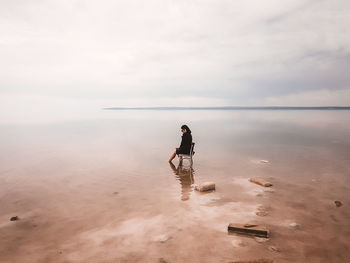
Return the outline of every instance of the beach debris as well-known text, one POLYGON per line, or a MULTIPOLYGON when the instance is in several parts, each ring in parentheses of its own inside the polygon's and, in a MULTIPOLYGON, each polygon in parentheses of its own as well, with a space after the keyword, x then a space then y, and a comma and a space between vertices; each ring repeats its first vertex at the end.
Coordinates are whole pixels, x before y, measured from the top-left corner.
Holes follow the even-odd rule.
POLYGON ((258 259, 256 260, 240 261, 230 261, 227 263, 273 263, 273 260, 267 259, 258 259))
POLYGON ((300 225, 295 222, 293 222, 289 224, 290 227, 294 229, 300 229, 300 225))
POLYGON ((237 247, 235 248, 240 247, 245 246, 245 245, 242 240, 236 239, 235 240, 231 240, 233 241, 231 242, 233 247, 237 247))
POLYGON ((271 183, 260 178, 250 178, 249 181, 256 184, 266 187, 268 187, 272 186, 272 183, 271 183))
POLYGON ((334 215, 330 215, 330 218, 335 222, 339 222, 339 221, 334 215))
POLYGON ((15 221, 19 220, 19 217, 17 216, 13 216, 15 217, 11 217, 10 220, 11 221, 15 221))
POLYGON ((258 205, 257 208, 258 212, 257 210, 256 215, 261 216, 267 216, 268 214, 267 209, 268 211, 268 208, 262 205, 258 205))
POLYGON ((159 258, 159 263, 167 263, 167 261, 163 258, 159 258))
POLYGON ((210 191, 215 190, 215 183, 211 182, 205 182, 198 185, 195 185, 195 190, 202 192, 210 191))
POLYGON ((254 224, 236 224, 230 223, 228 227, 228 231, 231 232, 233 232, 238 234, 253 235, 251 236, 265 237, 265 238, 269 237, 269 231, 265 226, 261 226, 254 224))
POLYGON ((273 252, 280 252, 279 248, 278 248, 275 246, 269 246, 268 249, 269 250, 273 252))
POLYGON ((259 243, 263 243, 268 241, 271 239, 267 238, 259 237, 254 237, 255 241, 259 243))
POLYGON ((337 207, 341 207, 342 206, 342 202, 340 201, 334 201, 334 202, 336 206, 337 207))
POLYGON ((269 161, 267 160, 260 160, 261 163, 269 163, 269 161))
POLYGON ((268 212, 264 211, 260 211, 256 212, 256 215, 259 216, 264 217, 262 216, 267 216, 268 214, 268 212))
POLYGON ((171 237, 165 234, 161 235, 159 235, 153 238, 153 241, 157 242, 164 243, 171 238, 171 237))
POLYGON ((258 211, 267 211, 268 209, 268 208, 262 205, 258 205, 257 208, 258 211))

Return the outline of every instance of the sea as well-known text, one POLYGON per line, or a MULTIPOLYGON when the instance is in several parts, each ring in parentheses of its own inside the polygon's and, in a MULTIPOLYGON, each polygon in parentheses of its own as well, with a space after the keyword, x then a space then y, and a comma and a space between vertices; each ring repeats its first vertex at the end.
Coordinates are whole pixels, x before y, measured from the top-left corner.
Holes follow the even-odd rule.
POLYGON ((256 108, 233 107, 205 108, 107 108, 96 108, 91 116, 30 122, 0 122, 0 262, 189 262, 229 262, 264 259, 276 262, 343 262, 350 262, 350 108, 308 107, 301 108, 285 107, 256 108), (185 159, 181 165, 177 157, 169 164, 169 157, 181 141, 181 127, 184 123, 190 127, 195 144, 193 165, 185 159), (227 232, 229 223, 263 226, 269 230, 269 238, 259 238, 227 232), (205 182, 215 182, 216 191, 198 192, 194 187, 205 182), (264 187, 250 182, 249 178, 261 178, 271 183, 272 187, 264 187))

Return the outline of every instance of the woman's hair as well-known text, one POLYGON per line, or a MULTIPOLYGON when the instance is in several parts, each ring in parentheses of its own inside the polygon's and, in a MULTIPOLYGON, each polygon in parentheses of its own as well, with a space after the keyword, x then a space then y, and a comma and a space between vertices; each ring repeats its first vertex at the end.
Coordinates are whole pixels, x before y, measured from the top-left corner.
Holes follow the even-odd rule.
POLYGON ((187 125, 183 125, 182 124, 181 129, 187 129, 185 130, 189 133, 191 133, 191 131, 187 125))

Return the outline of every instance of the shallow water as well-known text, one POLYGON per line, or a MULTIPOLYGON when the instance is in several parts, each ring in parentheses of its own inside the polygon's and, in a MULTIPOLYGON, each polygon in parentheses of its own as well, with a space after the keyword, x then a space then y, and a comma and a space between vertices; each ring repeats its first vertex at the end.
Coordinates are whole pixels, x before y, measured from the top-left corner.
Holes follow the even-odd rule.
POLYGON ((159 262, 161 257, 167 262, 223 262, 263 258, 273 259, 277 262, 346 262, 350 260, 350 253, 348 249, 350 229, 349 195, 350 191, 350 111, 297 111, 289 110, 253 111, 101 111, 90 119, 31 124, 1 124, 0 135, 0 262, 159 262), (180 142, 180 126, 186 123, 191 127, 196 144, 193 168, 186 164, 179 166, 176 159, 171 166, 167 161, 171 153, 180 142), (259 244, 254 238, 227 234, 228 223, 254 223, 266 225, 271 231, 270 240, 259 244), (192 184, 211 180, 216 183, 217 191, 205 194, 193 191, 192 184), (261 177, 273 183, 272 188, 264 188, 247 181, 251 177, 261 177), (262 217, 256 215, 259 205, 263 205, 268 214, 262 217), (340 200, 344 205, 336 208, 334 200, 340 200), (18 216, 20 220, 10 221, 11 216, 18 216), (271 246, 277 247, 279 251, 271 251, 271 246), (292 227, 290 223, 297 223, 299 227, 292 227))

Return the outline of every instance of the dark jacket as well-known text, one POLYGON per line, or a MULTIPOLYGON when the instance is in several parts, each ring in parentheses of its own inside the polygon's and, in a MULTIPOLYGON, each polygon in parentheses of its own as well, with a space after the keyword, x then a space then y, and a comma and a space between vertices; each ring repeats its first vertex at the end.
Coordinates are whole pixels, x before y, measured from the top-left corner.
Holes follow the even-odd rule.
POLYGON ((192 141, 192 134, 187 132, 182 135, 181 145, 180 143, 180 147, 177 151, 177 154, 189 154, 190 152, 192 141))

